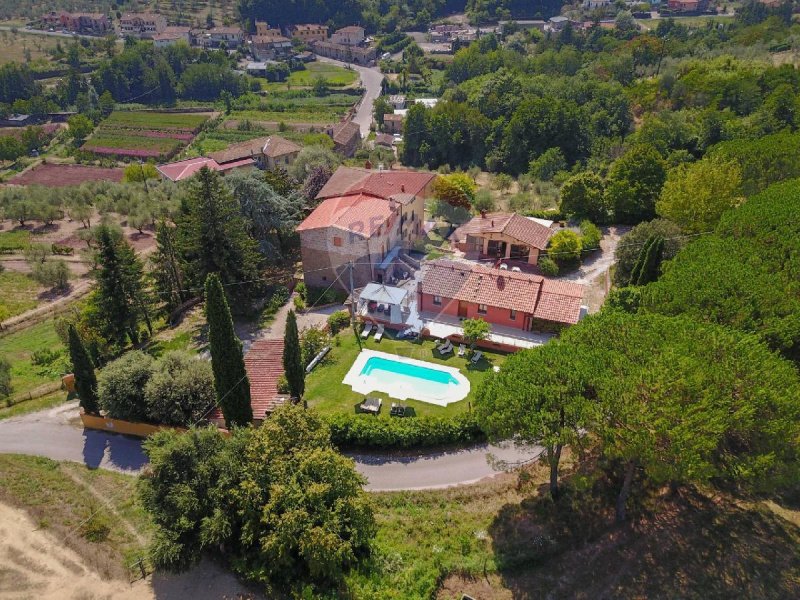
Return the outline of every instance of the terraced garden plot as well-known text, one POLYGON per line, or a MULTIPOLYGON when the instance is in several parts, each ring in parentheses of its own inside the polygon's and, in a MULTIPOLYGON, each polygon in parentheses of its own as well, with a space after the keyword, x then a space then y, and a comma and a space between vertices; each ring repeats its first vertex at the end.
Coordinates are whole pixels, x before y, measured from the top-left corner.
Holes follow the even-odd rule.
POLYGON ((170 158, 191 142, 210 115, 201 113, 163 113, 151 112, 119 111, 113 113, 99 125, 92 137, 82 146, 83 150, 100 155, 141 158, 170 158))

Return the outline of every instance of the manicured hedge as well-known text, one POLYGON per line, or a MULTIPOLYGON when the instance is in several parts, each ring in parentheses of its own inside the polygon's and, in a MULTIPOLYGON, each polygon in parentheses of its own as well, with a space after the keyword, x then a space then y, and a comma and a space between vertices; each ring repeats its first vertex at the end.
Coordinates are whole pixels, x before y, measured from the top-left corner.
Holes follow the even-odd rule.
POLYGON ((337 415, 326 418, 331 430, 331 438, 334 444, 341 448, 404 448, 467 444, 486 440, 485 436, 473 415, 469 413, 450 417, 436 417, 430 416, 399 418, 377 418, 372 415, 337 415))

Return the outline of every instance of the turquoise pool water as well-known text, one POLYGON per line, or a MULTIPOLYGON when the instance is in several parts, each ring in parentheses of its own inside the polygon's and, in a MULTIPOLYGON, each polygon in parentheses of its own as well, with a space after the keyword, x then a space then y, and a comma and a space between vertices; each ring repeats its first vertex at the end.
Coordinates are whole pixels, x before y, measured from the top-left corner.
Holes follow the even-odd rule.
POLYGON ((458 380, 449 372, 393 360, 375 356, 373 356, 366 361, 361 371, 361 375, 369 375, 379 377, 384 375, 393 376, 402 376, 421 380, 427 383, 443 385, 458 384, 458 380))

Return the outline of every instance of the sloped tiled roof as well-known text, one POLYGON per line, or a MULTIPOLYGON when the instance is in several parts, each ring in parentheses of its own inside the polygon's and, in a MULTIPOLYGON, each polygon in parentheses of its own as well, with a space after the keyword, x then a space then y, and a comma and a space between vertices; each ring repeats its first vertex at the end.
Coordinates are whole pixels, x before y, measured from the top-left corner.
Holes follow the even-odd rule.
MULTIPOLYGON (((284 339, 262 339, 254 341, 244 358, 245 366, 250 384, 251 404, 254 419, 262 419, 285 401, 285 397, 278 393, 278 380, 284 372, 283 363, 283 355, 284 339)), ((218 419, 222 418, 221 410, 217 407, 211 415, 210 419, 218 419)))
POLYGON ((445 260, 426 262, 420 288, 422 293, 500 308, 532 314, 535 318, 565 324, 573 324, 578 322, 584 286, 568 282, 548 280, 541 276, 496 269, 473 263, 445 260))
POLYGON ((263 152, 267 157, 277 157, 295 153, 301 150, 300 146, 291 141, 278 136, 271 136, 264 145, 263 152))
POLYGON ((303 231, 331 227, 336 227, 366 237, 372 236, 384 222, 389 219, 396 208, 392 202, 376 197, 360 193, 326 199, 297 227, 297 231, 303 231))
POLYGON ((360 129, 359 125, 349 120, 345 120, 333 126, 331 137, 335 143, 346 146, 356 137, 360 137, 360 129))
POLYGON ((463 241, 467 235, 479 236, 483 234, 501 233, 517 240, 527 245, 543 250, 547 247, 548 242, 554 231, 533 219, 514 213, 495 212, 475 217, 457 229, 454 233, 456 240, 463 241))
POLYGON ((171 163, 163 164, 156 167, 159 172, 165 177, 174 182, 181 181, 191 177, 203 167, 207 167, 212 170, 220 170, 220 165, 213 159, 205 157, 196 157, 171 163))
POLYGON ((360 192, 383 198, 388 198, 396 194, 406 194, 419 195, 430 182, 437 177, 435 173, 396 170, 380 171, 369 169, 349 167, 339 167, 318 194, 315 198, 320 199, 360 192))

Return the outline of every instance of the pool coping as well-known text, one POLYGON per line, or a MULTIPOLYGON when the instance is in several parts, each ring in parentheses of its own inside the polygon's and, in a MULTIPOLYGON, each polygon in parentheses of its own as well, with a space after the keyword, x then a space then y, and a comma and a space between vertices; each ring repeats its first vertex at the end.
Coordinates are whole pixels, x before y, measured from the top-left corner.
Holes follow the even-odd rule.
POLYGON ((471 384, 468 378, 456 367, 451 367, 432 362, 410 358, 395 354, 368 349, 364 349, 359 353, 341 383, 351 386, 353 392, 365 395, 375 392, 381 392, 396 400, 413 400, 443 407, 463 400, 470 394, 471 384), (455 390, 466 390, 465 394, 448 394, 448 398, 429 398, 425 399, 402 393, 402 388, 393 387, 381 389, 366 381, 360 374, 366 362, 373 357, 377 357, 447 372, 453 376, 459 383, 455 390))

